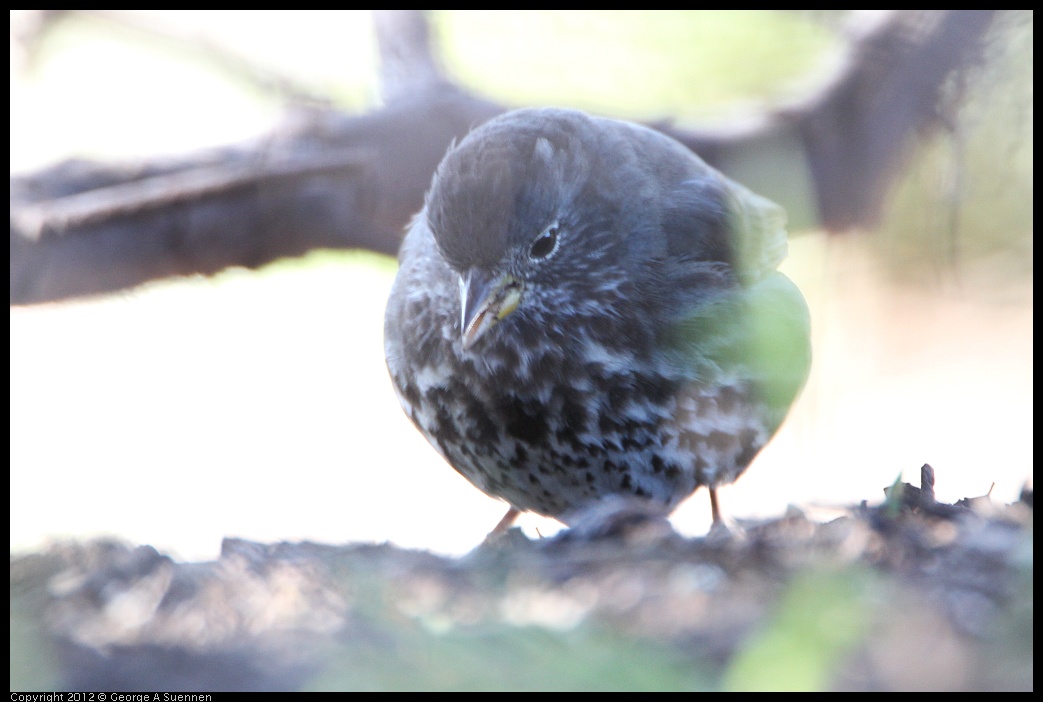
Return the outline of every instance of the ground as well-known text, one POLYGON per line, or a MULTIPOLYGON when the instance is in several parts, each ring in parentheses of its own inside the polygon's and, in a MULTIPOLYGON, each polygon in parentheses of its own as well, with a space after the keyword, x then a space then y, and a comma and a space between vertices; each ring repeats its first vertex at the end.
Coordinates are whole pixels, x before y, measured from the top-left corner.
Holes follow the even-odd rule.
POLYGON ((11 559, 11 689, 103 691, 546 689, 733 690, 1032 690, 1032 495, 1027 490, 1015 504, 999 505, 984 496, 951 504, 935 503, 927 471, 921 488, 896 484, 882 504, 860 504, 826 519, 793 509, 775 520, 715 526, 704 538, 683 539, 663 517, 626 502, 603 506, 578 525, 552 538, 532 540, 515 529, 492 538, 458 560, 386 545, 263 544, 229 539, 213 563, 179 563, 149 547, 99 541, 66 543, 11 559))

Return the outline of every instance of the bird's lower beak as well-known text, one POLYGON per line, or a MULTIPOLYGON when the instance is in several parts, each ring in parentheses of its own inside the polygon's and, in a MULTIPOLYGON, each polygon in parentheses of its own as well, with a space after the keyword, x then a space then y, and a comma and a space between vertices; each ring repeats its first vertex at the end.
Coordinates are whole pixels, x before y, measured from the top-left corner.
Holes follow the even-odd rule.
POLYGON ((506 274, 492 279, 477 270, 471 270, 460 277, 462 320, 462 344, 464 349, 468 349, 489 329, 516 309, 521 301, 523 286, 520 281, 506 274))

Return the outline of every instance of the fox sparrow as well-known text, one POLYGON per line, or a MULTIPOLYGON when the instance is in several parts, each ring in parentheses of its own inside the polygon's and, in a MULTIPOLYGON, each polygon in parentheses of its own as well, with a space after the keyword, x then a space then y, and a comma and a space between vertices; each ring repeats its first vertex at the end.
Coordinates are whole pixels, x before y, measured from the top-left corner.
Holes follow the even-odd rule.
POLYGON ((808 310, 800 291, 776 269, 787 248, 782 209, 723 176, 677 142, 649 128, 562 109, 524 109, 507 113, 474 130, 449 152, 436 171, 424 205, 404 239, 385 317, 385 352, 391 378, 406 414, 446 460, 479 489, 510 504, 507 521, 520 511, 533 511, 569 523, 585 508, 612 496, 643 498, 670 510, 702 485, 709 488, 715 519, 719 519, 715 488, 736 479, 775 432, 808 376, 810 357, 808 310))

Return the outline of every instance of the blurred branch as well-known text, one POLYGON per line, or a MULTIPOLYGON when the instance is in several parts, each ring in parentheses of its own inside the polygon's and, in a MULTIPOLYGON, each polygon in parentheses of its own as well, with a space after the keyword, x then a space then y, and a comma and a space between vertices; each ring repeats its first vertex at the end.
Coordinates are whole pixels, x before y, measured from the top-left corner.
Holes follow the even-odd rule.
POLYGON ((948 76, 978 60, 981 41, 994 17, 994 11, 896 11, 869 15, 855 14, 847 25, 851 43, 845 62, 819 91, 790 106, 750 118, 746 123, 731 126, 728 133, 684 131, 658 125, 661 130, 680 140, 711 163, 787 207, 795 226, 816 226, 836 231, 876 224, 886 191, 901 163, 910 141, 929 127, 944 124, 950 117, 937 111, 948 76), (803 178, 807 169, 811 182, 810 216, 800 216, 806 205, 798 200, 802 193, 792 193, 793 180, 803 178))
MULTIPOLYGON (((355 117, 331 110, 297 109, 279 128, 262 140, 174 160, 122 166, 74 161, 11 180, 11 304, 23 304, 116 290, 163 276, 214 272, 229 266, 255 266, 320 247, 359 248, 394 254, 404 225, 419 208, 432 173, 451 141, 508 108, 470 93, 447 78, 438 61, 426 16, 420 11, 379 11, 375 16, 385 106, 355 117)), ((938 118, 935 107, 948 75, 973 61, 994 11, 905 11, 883 14, 852 38, 848 60, 827 85, 804 101, 726 129, 693 131, 661 124, 651 125, 682 141, 709 162, 787 207, 797 226, 822 226, 835 230, 871 224, 878 215, 885 190, 898 169, 903 145, 938 118), (810 192, 793 191, 810 174, 810 192)))
POLYGON ((428 18, 420 11, 377 11, 373 13, 374 23, 380 59, 380 81, 384 100, 388 103, 410 98, 431 89, 442 89, 451 87, 451 82, 445 77, 443 69, 437 58, 428 18))

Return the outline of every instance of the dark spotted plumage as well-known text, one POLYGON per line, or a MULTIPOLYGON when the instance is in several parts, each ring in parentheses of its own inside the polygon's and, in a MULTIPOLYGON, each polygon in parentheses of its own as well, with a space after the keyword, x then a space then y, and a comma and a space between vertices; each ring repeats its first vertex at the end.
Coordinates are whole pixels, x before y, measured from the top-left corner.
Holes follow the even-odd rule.
POLYGON ((613 495, 646 498, 670 509, 701 486, 711 488, 735 480, 777 429, 807 376, 810 358, 807 307, 798 289, 775 269, 786 253, 782 210, 721 175, 675 141, 644 127, 559 109, 527 109, 508 113, 476 129, 447 155, 436 172, 425 204, 402 243, 399 271, 385 313, 385 346, 388 368, 405 412, 452 466, 483 491, 522 511, 533 511, 569 522, 582 508, 613 495))

